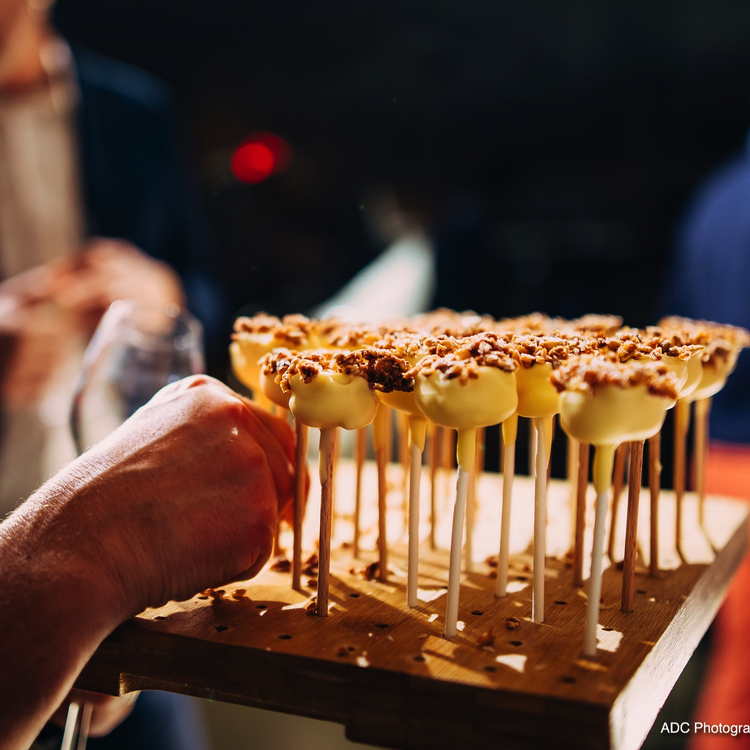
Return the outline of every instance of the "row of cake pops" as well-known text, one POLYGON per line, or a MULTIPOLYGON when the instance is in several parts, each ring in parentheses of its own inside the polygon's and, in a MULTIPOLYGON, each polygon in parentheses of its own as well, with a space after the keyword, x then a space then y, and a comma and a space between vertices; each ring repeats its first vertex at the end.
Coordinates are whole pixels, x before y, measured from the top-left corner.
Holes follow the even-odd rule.
MULTIPOLYGON (((608 496, 616 446, 630 441, 636 446, 659 433, 667 409, 680 400, 710 397, 722 385, 748 338, 738 329, 674 319, 648 331, 618 330, 620 320, 599 315, 568 322, 534 316, 503 322, 442 312, 376 330, 294 317, 281 321, 263 316, 237 321, 231 356, 238 376, 255 391, 291 409, 297 425, 299 461, 306 454, 305 426, 321 428, 321 481, 322 489, 318 602, 318 614, 327 615, 331 520, 331 480, 336 428, 359 429, 374 421, 376 453, 381 453, 389 423, 381 402, 408 415, 410 444, 409 558, 407 588, 408 605, 417 606, 419 484, 426 421, 457 431, 458 474, 453 523, 445 629, 447 637, 455 636, 458 609, 461 550, 468 488, 475 465, 475 429, 501 423, 505 455, 497 595, 506 595, 515 438, 517 416, 532 417, 537 432, 532 619, 543 623, 546 499, 546 483, 553 415, 560 413, 562 427, 572 441, 595 446, 594 481, 597 495, 592 563, 584 652, 596 654, 596 630, 608 496)), ((379 459, 379 542, 381 579, 387 575, 384 462, 379 459)), ((634 524, 629 518, 624 567, 623 602, 629 584, 631 603, 635 556, 634 524)), ((293 569, 299 571, 302 497, 296 499, 293 569)), ((582 512, 577 512, 575 570, 582 576, 582 512)), ((630 462, 639 466, 637 448, 630 462)))

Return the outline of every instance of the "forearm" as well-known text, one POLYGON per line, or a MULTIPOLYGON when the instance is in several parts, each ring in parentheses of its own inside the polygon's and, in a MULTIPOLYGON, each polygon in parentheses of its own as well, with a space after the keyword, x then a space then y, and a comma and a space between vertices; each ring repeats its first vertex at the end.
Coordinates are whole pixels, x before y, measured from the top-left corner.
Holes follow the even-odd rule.
POLYGON ((79 547, 85 546, 85 540, 59 538, 58 527, 59 512, 69 500, 67 488, 49 484, 30 499, 19 512, 0 525, 0 665, 0 748, 27 747, 67 694, 76 677, 101 641, 129 614, 124 596, 107 576, 98 572, 87 554, 79 554, 79 547))

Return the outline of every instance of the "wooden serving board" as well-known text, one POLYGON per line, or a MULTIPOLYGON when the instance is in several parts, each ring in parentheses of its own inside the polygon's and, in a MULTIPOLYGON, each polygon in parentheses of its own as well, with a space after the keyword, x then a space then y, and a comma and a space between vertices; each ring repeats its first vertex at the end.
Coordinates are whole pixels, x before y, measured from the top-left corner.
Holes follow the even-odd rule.
MULTIPOLYGON (((696 497, 686 497, 686 563, 681 565, 674 548, 674 496, 663 491, 660 508, 661 577, 649 577, 644 567, 637 577, 634 613, 620 612, 621 574, 613 565, 604 572, 599 652, 596 660, 582 657, 586 589, 575 588, 566 552, 570 546, 572 513, 568 485, 553 481, 550 486, 545 624, 531 622, 531 556, 533 485, 527 478, 517 478, 513 510, 511 587, 507 598, 495 599, 493 570, 484 559, 498 550, 501 487, 498 474, 481 476, 472 569, 462 583, 459 616, 463 628, 452 642, 443 637, 452 475, 441 478, 437 551, 424 542, 420 571, 420 607, 406 608, 406 549, 403 540, 391 545, 390 582, 367 581, 359 571, 375 558, 375 469, 367 465, 363 550, 358 561, 351 559, 353 467, 344 461, 338 472, 329 618, 317 618, 306 611, 316 588, 306 575, 300 592, 291 589, 291 574, 266 569, 253 581, 226 587, 223 599, 201 596, 148 611, 117 629, 100 647, 77 681, 80 688, 121 695, 138 689, 160 689, 342 722, 350 739, 403 750, 422 748, 639 748, 669 692, 708 627, 748 546, 747 510, 743 503, 723 498, 707 500, 707 534, 698 526, 696 497), (491 630, 493 645, 480 646, 491 630)), ((403 484, 399 466, 389 467, 389 541, 404 537, 403 484)), ((305 555, 312 553, 317 535, 317 503, 311 501, 305 528, 305 555)), ((648 551, 648 492, 643 492, 639 530, 641 548, 648 551)), ((425 478, 422 490, 422 517, 428 518, 429 486, 425 478)), ((588 509, 586 549, 590 549, 593 511, 588 509)))

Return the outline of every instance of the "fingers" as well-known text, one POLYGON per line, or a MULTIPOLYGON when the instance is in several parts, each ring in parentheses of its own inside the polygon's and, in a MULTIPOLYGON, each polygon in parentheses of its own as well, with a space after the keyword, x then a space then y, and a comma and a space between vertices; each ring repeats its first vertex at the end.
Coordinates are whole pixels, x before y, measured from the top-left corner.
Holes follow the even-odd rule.
POLYGON ((290 432, 289 428, 279 419, 270 415, 272 422, 262 420, 257 410, 248 410, 248 416, 253 421, 254 427, 252 431, 253 436, 265 452, 271 472, 278 501, 278 512, 280 516, 293 500, 294 484, 294 467, 293 446, 291 460, 287 451, 277 436, 284 436, 284 431, 290 432), (278 424, 282 429, 278 430, 278 424))
POLYGON ((249 399, 239 396, 248 408, 255 416, 273 435, 283 448, 290 462, 294 463, 295 457, 295 440, 293 432, 287 423, 282 419, 265 410, 249 399))

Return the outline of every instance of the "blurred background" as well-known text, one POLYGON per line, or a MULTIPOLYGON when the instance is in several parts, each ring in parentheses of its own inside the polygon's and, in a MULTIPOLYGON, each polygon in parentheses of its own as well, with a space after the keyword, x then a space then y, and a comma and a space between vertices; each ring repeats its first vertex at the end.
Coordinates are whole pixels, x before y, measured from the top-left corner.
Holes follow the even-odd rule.
MULTIPOLYGON (((350 281, 378 258, 412 259, 410 283, 396 289, 393 311, 444 305, 501 317, 541 310, 570 318, 588 312, 618 313, 634 327, 653 323, 666 309, 668 281, 674 274, 675 239, 696 187, 723 162, 744 150, 750 119, 750 5, 739 0, 682 0, 561 3, 549 0, 510 4, 492 1, 402 0, 264 3, 235 0, 107 0, 57 0, 53 22, 69 42, 154 73, 171 88, 180 148, 208 230, 198 227, 193 236, 204 257, 203 269, 215 282, 215 321, 206 327, 209 372, 227 377, 226 347, 234 314, 262 310, 277 314, 318 311, 350 281)), ((230 706, 200 702, 216 750, 232 750, 262 743, 268 748, 345 746, 342 728, 230 706)), ((702 672, 701 654, 691 664, 664 719, 687 719, 702 672)), ((651 747, 680 747, 684 739, 654 736, 651 747)))
POLYGON ((535 0, 521 4, 435 0, 306 3, 202 2, 59 0, 55 13, 58 26, 72 41, 152 71, 171 85, 194 181, 210 218, 224 290, 233 310, 249 305, 280 313, 309 310, 328 297, 389 244, 387 213, 397 210, 428 233, 437 253, 438 275, 432 304, 513 316, 538 309, 568 317, 593 311, 620 313, 632 326, 654 323, 676 225, 696 185, 717 165, 743 147, 750 121, 750 6, 738 0, 588 3, 563 6, 551 0, 535 0), (292 154, 286 169, 254 184, 243 183, 232 174, 231 158, 243 141, 260 130, 284 139, 292 154))

